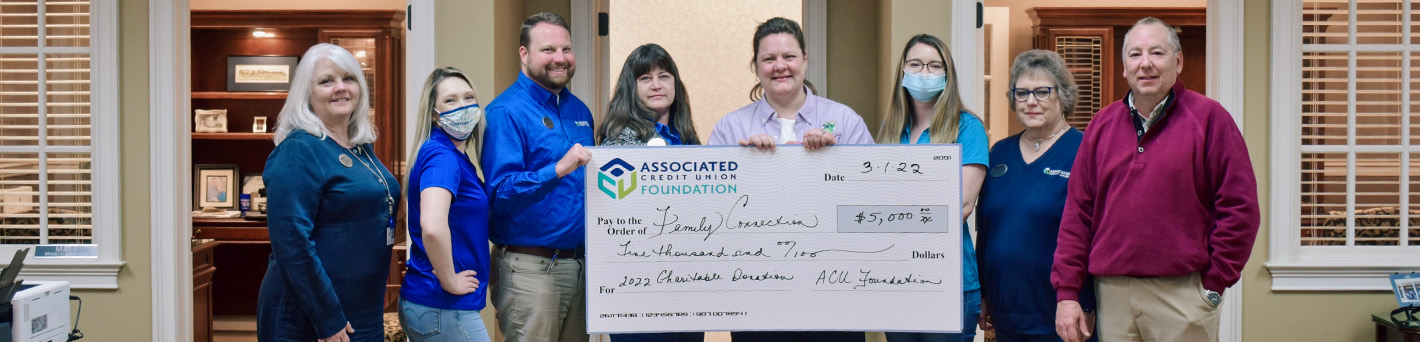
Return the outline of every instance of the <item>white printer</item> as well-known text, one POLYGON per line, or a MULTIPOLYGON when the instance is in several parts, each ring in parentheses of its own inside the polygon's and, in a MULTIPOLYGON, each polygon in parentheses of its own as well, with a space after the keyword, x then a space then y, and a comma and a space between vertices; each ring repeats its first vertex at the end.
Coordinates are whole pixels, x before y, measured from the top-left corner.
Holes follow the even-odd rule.
POLYGON ((21 342, 66 342, 71 329, 70 324, 70 308, 69 304, 70 284, 66 281, 31 281, 20 284, 20 288, 11 301, 12 311, 12 320, 11 335, 12 341, 21 342))
POLYGON ((16 252, 11 262, 0 273, 0 342, 67 342, 70 330, 70 313, 68 300, 70 295, 70 284, 66 281, 25 281, 16 279, 30 249, 24 248, 16 252))

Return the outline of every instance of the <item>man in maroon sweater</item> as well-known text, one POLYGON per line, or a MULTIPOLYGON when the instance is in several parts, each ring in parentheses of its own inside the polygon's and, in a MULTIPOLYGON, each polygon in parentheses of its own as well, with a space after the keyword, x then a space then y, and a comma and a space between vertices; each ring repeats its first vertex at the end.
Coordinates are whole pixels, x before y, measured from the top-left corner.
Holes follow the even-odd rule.
POLYGON ((1084 341, 1092 329, 1077 300, 1081 288, 1087 272, 1096 278, 1101 341, 1217 341, 1221 292, 1237 281, 1253 247, 1260 219, 1256 182, 1245 142, 1231 115, 1218 103, 1184 87, 1177 79, 1183 64, 1178 35, 1165 23, 1153 17, 1139 20, 1125 37, 1123 56, 1124 74, 1131 89, 1124 99, 1112 103, 1097 114, 1089 126, 1074 163, 1050 281, 1058 293, 1056 332, 1066 341, 1084 341))

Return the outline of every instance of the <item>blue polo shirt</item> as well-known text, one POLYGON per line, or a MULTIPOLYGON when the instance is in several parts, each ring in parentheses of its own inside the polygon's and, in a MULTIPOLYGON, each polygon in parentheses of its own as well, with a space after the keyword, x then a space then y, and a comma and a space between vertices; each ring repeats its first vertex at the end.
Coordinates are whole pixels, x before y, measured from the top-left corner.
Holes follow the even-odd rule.
POLYGON ((456 148, 442 129, 435 127, 421 147, 408 176, 408 186, 411 190, 408 196, 407 224, 412 245, 410 261, 401 286, 401 297, 414 303, 434 308, 476 311, 484 308, 491 259, 489 254, 488 233, 489 202, 473 165, 466 154, 456 148), (455 273, 473 269, 481 286, 475 291, 459 297, 444 291, 435 275, 422 238, 420 193, 429 188, 442 188, 454 195, 448 212, 451 246, 455 273))
POLYGON ((496 244, 564 249, 578 248, 584 246, 584 190, 585 168, 579 168, 563 178, 556 177, 555 165, 573 145, 594 146, 592 115, 587 106, 566 88, 554 95, 520 72, 518 80, 486 107, 486 127, 481 158, 491 199, 491 211, 489 224, 490 240, 496 244))
MULTIPOLYGON (((984 127, 980 120, 970 113, 962 112, 959 119, 957 143, 961 145, 963 166, 971 164, 987 165, 989 161, 988 148, 988 141, 984 127)), ((962 229, 963 291, 979 290, 978 269, 975 250, 973 246, 968 225, 963 221, 962 229)), ((901 144, 909 144, 911 124, 905 126, 900 139, 901 144)), ((921 134, 915 144, 930 144, 930 128, 921 134)))

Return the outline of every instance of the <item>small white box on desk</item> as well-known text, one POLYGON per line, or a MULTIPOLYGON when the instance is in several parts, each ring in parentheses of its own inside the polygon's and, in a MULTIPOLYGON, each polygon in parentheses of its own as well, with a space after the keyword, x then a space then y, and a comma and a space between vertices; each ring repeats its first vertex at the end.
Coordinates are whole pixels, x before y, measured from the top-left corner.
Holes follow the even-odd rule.
POLYGON ((17 292, 11 302, 13 312, 11 337, 13 342, 60 342, 67 341, 70 330, 70 309, 69 305, 70 285, 68 281, 26 281, 20 285, 21 289, 17 292))

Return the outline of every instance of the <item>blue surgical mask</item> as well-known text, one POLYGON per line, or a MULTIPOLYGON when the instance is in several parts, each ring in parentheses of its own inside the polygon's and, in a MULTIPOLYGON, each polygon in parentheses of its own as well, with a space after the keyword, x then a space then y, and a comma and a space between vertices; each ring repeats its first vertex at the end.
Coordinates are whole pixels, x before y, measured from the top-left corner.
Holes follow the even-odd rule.
POLYGON ((467 140, 482 117, 482 111, 478 104, 474 104, 462 107, 448 111, 439 113, 438 124, 450 137, 458 141, 462 141, 467 140))
POLYGON ((920 102, 927 102, 932 100, 942 93, 946 86, 946 75, 926 75, 913 73, 905 70, 903 72, 902 85, 914 99, 920 102))

